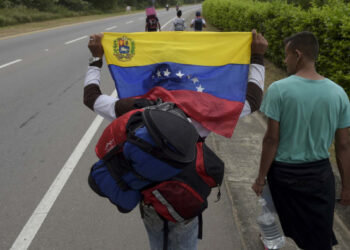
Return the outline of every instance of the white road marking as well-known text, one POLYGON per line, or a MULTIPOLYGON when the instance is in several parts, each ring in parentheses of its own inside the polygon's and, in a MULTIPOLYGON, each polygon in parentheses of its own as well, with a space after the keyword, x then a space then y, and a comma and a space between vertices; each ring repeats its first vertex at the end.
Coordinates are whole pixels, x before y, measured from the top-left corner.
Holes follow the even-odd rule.
POLYGON ((111 30, 117 28, 117 26, 112 26, 107 28, 104 30, 108 30, 106 31, 111 30))
POLYGON ((67 45, 75 42, 86 38, 89 36, 83 36, 81 37, 80 37, 76 39, 66 42, 65 41, 65 45, 67 45))
POLYGON ((13 61, 12 61, 8 63, 1 65, 0 64, 0 69, 3 68, 4 68, 11 65, 22 61, 22 59, 18 59, 13 61))
POLYGON ((135 22, 132 20, 127 22, 125 23, 128 24, 135 22))
POLYGON ((147 18, 143 17, 140 17, 139 20, 145 20, 147 18))
MULTIPOLYGON (((68 159, 40 202, 25 225, 15 241, 12 246, 10 250, 26 250, 30 245, 36 234, 40 228, 45 219, 53 205, 69 178, 71 174, 74 170, 80 159, 97 131, 103 120, 102 116, 96 116, 96 117, 86 132, 77 145, 68 159)), ((116 96, 116 91, 114 90, 111 96, 116 96)))
POLYGON ((161 28, 163 31, 164 27, 166 27, 169 23, 175 19, 176 18, 174 18, 170 19, 166 24, 164 24, 161 28))
POLYGON ((45 51, 49 51, 49 49, 45 49, 45 51))

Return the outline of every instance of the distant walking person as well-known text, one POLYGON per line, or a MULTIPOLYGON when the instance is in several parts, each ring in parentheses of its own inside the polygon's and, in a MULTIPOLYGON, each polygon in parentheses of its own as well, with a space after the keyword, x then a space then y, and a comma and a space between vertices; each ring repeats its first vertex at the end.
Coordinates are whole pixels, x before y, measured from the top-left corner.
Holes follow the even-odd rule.
POLYGON ((195 31, 202 31, 204 26, 204 28, 206 27, 206 23, 204 19, 201 17, 201 13, 202 12, 198 11, 197 10, 195 19, 192 20, 191 23, 190 27, 193 28, 194 28, 195 31))
POLYGON ((146 22, 145 31, 152 32, 157 31, 157 30, 161 31, 161 27, 159 21, 159 20, 156 15, 156 11, 155 11, 154 7, 148 7, 150 8, 146 8, 146 13, 147 17, 146 18, 146 22))
POLYGON ((161 31, 161 29, 159 21, 157 17, 158 16, 152 15, 148 16, 147 16, 146 20, 146 24, 145 31, 152 32, 157 31, 157 30, 161 31))
POLYGON ((181 17, 182 15, 182 11, 180 10, 178 11, 177 12, 177 17, 174 19, 173 24, 174 31, 184 31, 186 29, 185 20, 185 19, 181 17))
POLYGON ((350 140, 349 136, 350 118, 350 106, 349 99, 343 88, 332 81, 317 73, 315 65, 319 50, 317 38, 311 32, 302 32, 285 39, 285 62, 288 72, 291 76, 273 83, 268 89, 260 109, 268 118, 267 129, 263 141, 259 173, 252 187, 257 195, 261 194, 267 178, 273 200, 285 235, 292 238, 300 248, 308 250, 330 250, 337 242, 332 229, 335 203, 335 184, 328 151, 334 138, 336 158, 342 182, 341 197, 340 205, 350 205, 350 140))

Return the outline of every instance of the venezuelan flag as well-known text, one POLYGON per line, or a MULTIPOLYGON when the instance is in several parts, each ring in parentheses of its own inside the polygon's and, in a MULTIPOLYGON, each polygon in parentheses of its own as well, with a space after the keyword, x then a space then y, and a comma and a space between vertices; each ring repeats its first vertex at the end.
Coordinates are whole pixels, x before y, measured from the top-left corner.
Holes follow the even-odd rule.
POLYGON ((115 83, 119 98, 142 96, 146 98, 155 99, 159 97, 166 101, 173 101, 193 119, 199 122, 205 127, 210 130, 227 137, 231 136, 244 104, 246 95, 246 90, 250 58, 250 48, 252 37, 251 32, 144 32, 140 33, 105 33, 102 42, 104 48, 106 60, 115 83))

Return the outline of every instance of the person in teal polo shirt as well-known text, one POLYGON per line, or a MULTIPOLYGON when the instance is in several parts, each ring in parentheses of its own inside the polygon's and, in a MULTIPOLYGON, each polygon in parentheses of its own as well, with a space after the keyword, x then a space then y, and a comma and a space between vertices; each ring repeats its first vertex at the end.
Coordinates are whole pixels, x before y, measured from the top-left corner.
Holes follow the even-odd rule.
POLYGON ((329 160, 329 149, 334 139, 338 169, 342 178, 341 205, 350 205, 350 141, 349 137, 350 117, 350 108, 349 99, 343 88, 332 81, 317 73, 315 65, 319 50, 317 38, 311 32, 302 32, 285 39, 285 61, 289 77, 275 82, 269 87, 260 109, 268 118, 268 126, 263 142, 259 173, 252 188, 258 196, 261 194, 267 178, 273 200, 285 235, 292 238, 301 249, 314 250, 330 250, 337 242, 332 229, 335 203, 335 190, 334 177, 329 160))

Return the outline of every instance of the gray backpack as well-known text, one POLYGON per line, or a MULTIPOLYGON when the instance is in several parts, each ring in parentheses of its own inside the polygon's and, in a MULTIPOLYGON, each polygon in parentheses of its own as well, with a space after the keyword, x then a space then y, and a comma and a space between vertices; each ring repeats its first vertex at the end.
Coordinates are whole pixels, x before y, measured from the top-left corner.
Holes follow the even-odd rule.
POLYGON ((177 31, 184 31, 185 27, 185 20, 183 18, 179 18, 175 20, 174 25, 174 30, 177 31))

